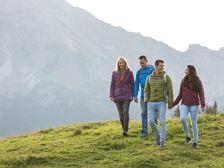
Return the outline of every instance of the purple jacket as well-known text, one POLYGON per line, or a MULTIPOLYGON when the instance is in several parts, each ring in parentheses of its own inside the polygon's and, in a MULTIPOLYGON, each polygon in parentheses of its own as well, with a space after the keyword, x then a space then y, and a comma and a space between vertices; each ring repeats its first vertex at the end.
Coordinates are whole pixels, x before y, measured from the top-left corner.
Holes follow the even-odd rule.
POLYGON ((124 100, 131 101, 133 97, 134 79, 132 71, 128 70, 126 70, 126 71, 122 73, 113 71, 112 76, 110 88, 110 97, 113 97, 115 101, 120 101, 124 100))

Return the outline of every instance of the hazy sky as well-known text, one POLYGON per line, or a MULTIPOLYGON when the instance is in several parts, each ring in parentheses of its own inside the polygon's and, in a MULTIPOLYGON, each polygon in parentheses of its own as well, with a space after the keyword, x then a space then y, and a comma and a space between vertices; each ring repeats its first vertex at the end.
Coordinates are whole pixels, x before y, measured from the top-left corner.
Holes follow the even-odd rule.
POLYGON ((200 44, 214 50, 218 50, 219 48, 224 47, 224 0, 66 0, 73 5, 80 7, 88 11, 98 18, 106 22, 116 26, 120 26, 129 31, 135 32, 139 32, 142 34, 163 42, 181 51, 185 51, 188 47, 189 44, 200 44))

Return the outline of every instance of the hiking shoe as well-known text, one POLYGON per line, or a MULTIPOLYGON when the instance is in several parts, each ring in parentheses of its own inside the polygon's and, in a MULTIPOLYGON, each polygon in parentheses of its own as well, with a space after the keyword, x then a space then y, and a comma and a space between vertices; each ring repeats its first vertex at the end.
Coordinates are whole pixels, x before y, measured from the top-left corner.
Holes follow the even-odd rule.
POLYGON ((191 142, 191 138, 190 137, 186 137, 185 144, 190 144, 191 142))
POLYGON ((160 146, 161 147, 166 147, 165 141, 161 141, 160 146))
POLYGON ((156 145, 160 145, 160 136, 158 134, 156 137, 156 145))
POLYGON ((140 138, 143 138, 148 136, 149 135, 145 132, 141 131, 139 135, 140 138))
POLYGON ((123 136, 128 137, 128 133, 127 132, 123 132, 123 136))
POLYGON ((193 143, 193 146, 192 144, 193 149, 195 149, 199 148, 198 144, 197 143, 193 143))

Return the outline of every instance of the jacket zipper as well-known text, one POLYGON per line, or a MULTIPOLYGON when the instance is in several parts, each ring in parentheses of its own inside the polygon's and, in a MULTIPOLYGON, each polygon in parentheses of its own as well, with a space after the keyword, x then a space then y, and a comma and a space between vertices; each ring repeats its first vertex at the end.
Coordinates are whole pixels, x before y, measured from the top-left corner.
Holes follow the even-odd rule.
POLYGON ((155 79, 155 99, 157 96, 156 97, 156 92, 157 80, 157 76, 155 79))

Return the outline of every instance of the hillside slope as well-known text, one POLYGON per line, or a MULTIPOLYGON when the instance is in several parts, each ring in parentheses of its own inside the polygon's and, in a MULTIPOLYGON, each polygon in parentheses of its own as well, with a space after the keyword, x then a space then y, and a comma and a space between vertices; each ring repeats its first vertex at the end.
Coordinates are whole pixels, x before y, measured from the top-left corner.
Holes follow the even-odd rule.
POLYGON ((150 135, 148 138, 142 139, 137 136, 140 128, 140 122, 131 121, 130 130, 130 135, 127 139, 120 135, 120 125, 118 121, 103 122, 86 124, 74 125, 53 129, 51 128, 27 135, 18 137, 11 137, 0 141, 0 167, 67 167, 133 167, 137 167, 141 168, 146 167, 174 167, 213 167, 224 167, 224 114, 220 114, 215 116, 203 115, 205 116, 199 116, 199 137, 200 148, 196 150, 192 149, 191 145, 185 145, 183 141, 184 140, 184 136, 179 119, 172 119, 168 120, 167 147, 164 148, 154 145, 154 136, 150 135))

